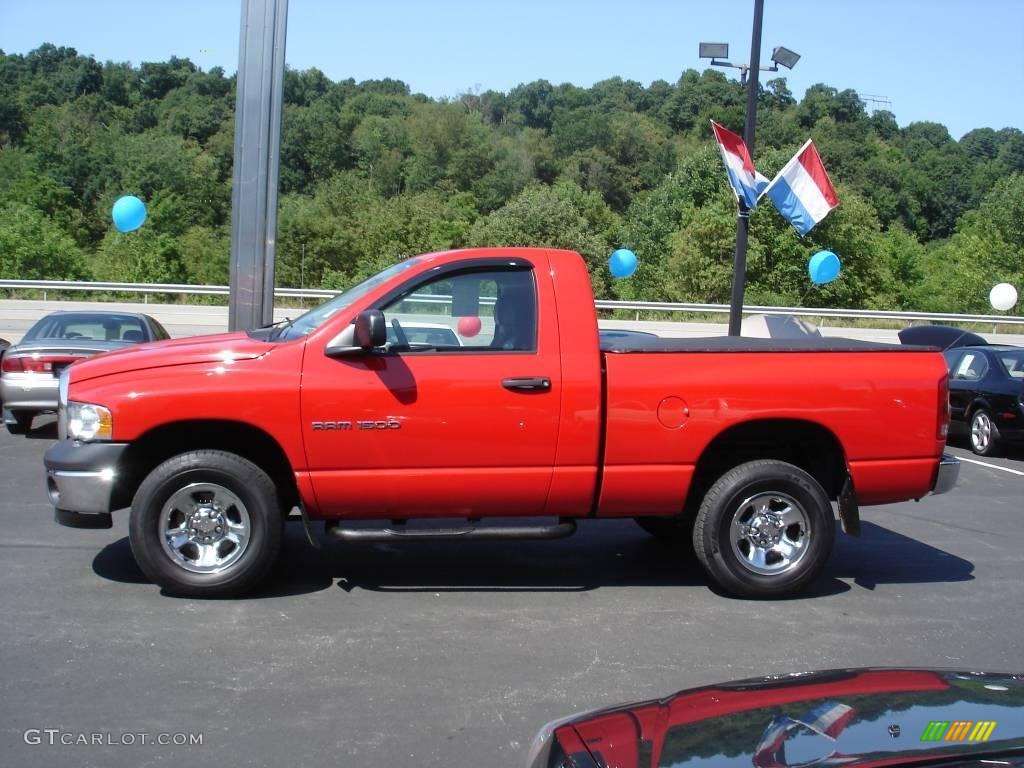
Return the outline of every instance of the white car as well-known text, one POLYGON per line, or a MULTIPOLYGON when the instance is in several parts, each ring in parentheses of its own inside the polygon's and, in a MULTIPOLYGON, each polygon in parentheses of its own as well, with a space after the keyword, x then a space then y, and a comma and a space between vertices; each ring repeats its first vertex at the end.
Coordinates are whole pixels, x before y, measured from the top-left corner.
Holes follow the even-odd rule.
POLYGON ((167 331, 150 316, 136 313, 100 311, 57 311, 44 316, 27 331, 21 341, 5 350, 0 365, 0 400, 3 404, 3 420, 10 434, 23 434, 29 430, 36 414, 57 409, 59 375, 62 370, 78 360, 134 344, 169 339, 167 331))
MULTIPOLYGON (((415 322, 417 323, 400 323, 400 327, 406 338, 408 344, 412 346, 430 346, 437 347, 464 346, 457 333, 450 326, 442 324, 415 322)), ((387 340, 389 344, 399 344, 399 338, 393 326, 387 329, 387 340)))

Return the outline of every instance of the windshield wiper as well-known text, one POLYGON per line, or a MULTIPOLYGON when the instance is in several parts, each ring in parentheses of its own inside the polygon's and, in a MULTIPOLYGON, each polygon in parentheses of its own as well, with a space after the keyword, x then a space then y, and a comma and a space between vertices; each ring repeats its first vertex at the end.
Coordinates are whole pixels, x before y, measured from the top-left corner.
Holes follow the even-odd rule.
POLYGON ((265 327, 274 329, 269 338, 272 341, 278 339, 284 332, 286 330, 293 325, 294 321, 287 316, 284 320, 276 322, 270 325, 265 327))

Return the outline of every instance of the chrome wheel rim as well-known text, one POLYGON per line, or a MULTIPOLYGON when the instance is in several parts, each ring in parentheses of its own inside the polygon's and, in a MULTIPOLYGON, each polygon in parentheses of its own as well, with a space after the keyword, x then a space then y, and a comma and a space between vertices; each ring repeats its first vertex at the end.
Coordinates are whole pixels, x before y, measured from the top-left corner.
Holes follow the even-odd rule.
POLYGON ((233 566, 245 553, 251 537, 251 519, 246 507, 236 494, 221 485, 210 483, 192 483, 178 490, 163 505, 159 519, 159 538, 164 551, 173 563, 189 572, 204 574, 219 573, 233 566))
POLYGON ((732 550, 741 566, 756 575, 777 576, 790 571, 798 565, 809 549, 811 531, 809 516, 801 505, 792 497, 784 493, 772 492, 759 494, 745 499, 737 506, 730 525, 730 539, 732 550))
POLYGON ((987 449, 991 441, 992 433, 992 423, 987 413, 983 412, 977 412, 972 420, 971 433, 972 444, 976 451, 983 451, 987 449))

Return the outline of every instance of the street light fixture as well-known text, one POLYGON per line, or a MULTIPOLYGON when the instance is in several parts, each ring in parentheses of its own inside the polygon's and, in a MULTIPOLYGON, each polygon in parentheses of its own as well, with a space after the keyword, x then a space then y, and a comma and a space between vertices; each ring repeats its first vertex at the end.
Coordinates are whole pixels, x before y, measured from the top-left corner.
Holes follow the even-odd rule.
MULTIPOLYGON (((779 65, 785 66, 788 69, 792 69, 800 59, 800 55, 793 51, 781 46, 774 49, 772 55, 772 61, 779 65)), ((777 66, 770 71, 779 71, 777 66)))
MULTIPOLYGON (((719 61, 718 58, 728 58, 728 43, 700 43, 699 54, 701 58, 710 58, 713 66, 731 67, 741 69, 740 84, 748 87, 744 140, 749 153, 753 158, 759 71, 779 72, 779 65, 792 69, 800 58, 799 54, 781 46, 774 49, 771 57, 773 67, 760 67, 760 56, 763 13, 763 0, 754 0, 754 15, 750 59, 749 64, 733 64, 727 61, 719 61)), ((729 336, 740 336, 745 285, 745 267, 750 211, 742 200, 738 202, 736 250, 734 260, 734 272, 730 305, 729 336)))
MULTIPOLYGON (((728 61, 722 61, 718 59, 728 59, 729 53, 729 43, 716 43, 700 42, 699 47, 699 57, 711 59, 710 65, 716 66, 741 69, 740 83, 746 85, 751 64, 735 64, 728 61)), ((759 71, 774 72, 779 72, 779 65, 792 69, 800 59, 800 55, 792 50, 779 46, 774 49, 771 58, 774 66, 758 66, 759 71)))
POLYGON ((699 54, 700 58, 723 59, 728 59, 729 55, 729 43, 711 43, 701 42, 699 45, 699 54))

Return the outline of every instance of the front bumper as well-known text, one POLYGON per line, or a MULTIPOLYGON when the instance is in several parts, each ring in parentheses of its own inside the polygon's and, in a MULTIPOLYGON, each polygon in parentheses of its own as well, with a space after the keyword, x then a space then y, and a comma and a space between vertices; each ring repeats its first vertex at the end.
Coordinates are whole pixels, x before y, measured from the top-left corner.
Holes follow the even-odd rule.
POLYGON ((943 454, 939 464, 932 490, 932 494, 940 494, 945 493, 953 489, 957 482, 960 468, 960 462, 958 458, 950 454, 943 454))
POLYGON ((50 499, 56 510, 56 518, 59 523, 73 527, 108 528, 112 525, 110 517, 112 493, 116 479, 119 460, 128 443, 85 443, 64 439, 56 442, 47 451, 44 458, 47 476, 47 488, 50 499))

